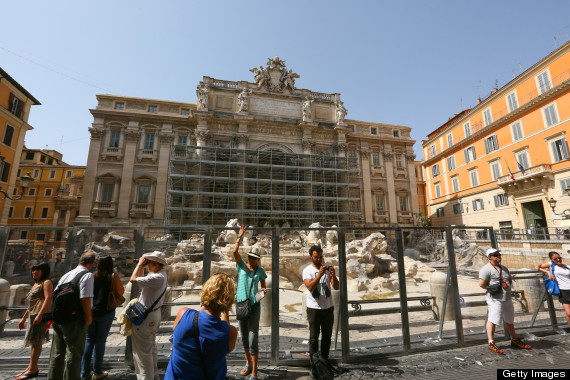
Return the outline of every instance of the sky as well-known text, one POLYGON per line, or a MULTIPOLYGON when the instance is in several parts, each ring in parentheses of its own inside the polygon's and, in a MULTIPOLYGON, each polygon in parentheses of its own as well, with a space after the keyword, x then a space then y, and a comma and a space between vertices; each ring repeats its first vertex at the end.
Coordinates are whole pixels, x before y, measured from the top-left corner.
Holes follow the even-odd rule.
POLYGON ((74 165, 86 165, 90 136, 88 129, 94 119, 88 110, 97 106, 96 95, 102 93, 196 103, 196 85, 205 76, 229 81, 254 80, 250 68, 266 64, 268 57, 278 56, 286 61, 287 67, 300 75, 295 86, 317 92, 340 93, 350 119, 411 126, 416 159, 422 160, 421 141, 456 113, 476 105, 477 98, 487 96, 497 84, 501 87, 570 39, 570 0, 468 1, 464 0, 324 1, 230 1, 134 0, 54 1, 11 1, 2 6, 3 17, 0 26, 0 66, 43 104, 33 107, 28 121, 35 128, 26 134, 26 147, 36 149, 54 149, 62 153, 64 162, 74 165))

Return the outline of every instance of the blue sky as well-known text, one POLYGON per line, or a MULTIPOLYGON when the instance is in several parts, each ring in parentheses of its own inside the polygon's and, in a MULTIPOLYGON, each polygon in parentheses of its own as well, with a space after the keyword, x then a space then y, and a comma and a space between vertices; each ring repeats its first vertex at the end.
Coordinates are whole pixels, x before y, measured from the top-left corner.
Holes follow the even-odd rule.
POLYGON ((228 80, 254 80, 250 68, 265 64, 268 58, 277 55, 302 77, 296 81, 297 87, 320 92, 340 93, 352 119, 411 126, 417 159, 422 159, 421 140, 455 113, 475 105, 477 98, 489 95, 496 82, 502 86, 570 38, 570 0, 436 1, 200 1, 54 1, 13 1, 3 5, 0 41, 0 66, 36 97, 43 105, 33 107, 29 122, 35 129, 27 134, 26 145, 30 148, 49 148, 63 152, 65 162, 76 165, 86 165, 92 119, 89 109, 96 106, 96 94, 102 93, 190 102, 196 102, 196 85, 205 76, 228 80))

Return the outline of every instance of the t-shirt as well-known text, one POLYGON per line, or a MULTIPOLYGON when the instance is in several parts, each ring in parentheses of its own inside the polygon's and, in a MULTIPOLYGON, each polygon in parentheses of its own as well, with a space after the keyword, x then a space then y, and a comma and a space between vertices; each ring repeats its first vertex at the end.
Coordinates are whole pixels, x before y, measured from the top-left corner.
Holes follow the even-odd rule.
POLYGON ((487 280, 488 286, 500 283, 501 270, 502 268, 502 277, 508 288, 503 288, 503 292, 499 295, 491 296, 488 291, 485 295, 489 298, 492 298, 501 301, 506 301, 511 299, 511 284, 508 282, 511 276, 508 270, 505 266, 495 267, 489 263, 482 267, 479 273, 479 279, 487 280))
POLYGON ((162 306, 164 298, 165 297, 160 295, 163 293, 167 284, 167 275, 166 270, 162 269, 155 273, 150 272, 147 276, 136 278, 137 283, 141 289, 139 300, 148 310, 152 305, 160 296, 159 300, 154 307, 153 310, 162 306))
POLYGON ((554 274, 557 281, 560 289, 566 290, 570 290, 570 268, 566 265, 561 266, 555 265, 554 268, 554 274))
MULTIPOLYGON (((94 287, 94 278, 92 273, 84 274, 79 282, 80 298, 91 298, 91 304, 92 302, 93 293, 94 287)), ((72 281, 78 273, 83 272, 83 271, 88 272, 87 268, 79 264, 76 268, 68 272, 61 277, 54 291, 58 289, 62 285, 72 281)))
MULTIPOLYGON (((200 363, 200 359, 195 342, 193 323, 196 310, 188 309, 183 315, 173 332, 172 341, 172 352, 164 380, 185 380, 204 379, 203 372, 200 363)), ((229 353, 229 338, 230 328, 229 324, 218 317, 212 316, 205 311, 201 311, 198 319, 199 339, 208 378, 213 380, 226 379, 227 367, 225 356, 229 353)))
POLYGON ((235 263, 238 271, 238 282, 236 298, 236 302, 241 302, 245 300, 249 297, 252 306, 256 303, 255 295, 258 290, 258 283, 262 280, 268 278, 265 271, 258 263, 257 270, 250 271, 247 267, 245 262, 242 258, 239 263, 235 263), (253 288, 250 294, 250 289, 252 282, 252 277, 253 279, 253 288), (255 279, 253 277, 255 272, 255 279))
MULTIPOLYGON (((325 273, 320 279, 320 281, 316 288, 312 291, 318 293, 319 297, 315 299, 312 293, 307 288, 306 297, 306 304, 307 308, 324 310, 333 307, 333 302, 330 289, 330 283, 331 275, 329 271, 325 271, 325 273), (326 296, 327 290, 328 288, 328 297, 326 296)), ((303 281, 307 279, 312 280, 317 277, 319 270, 311 264, 306 267, 303 271, 302 277, 303 281)))

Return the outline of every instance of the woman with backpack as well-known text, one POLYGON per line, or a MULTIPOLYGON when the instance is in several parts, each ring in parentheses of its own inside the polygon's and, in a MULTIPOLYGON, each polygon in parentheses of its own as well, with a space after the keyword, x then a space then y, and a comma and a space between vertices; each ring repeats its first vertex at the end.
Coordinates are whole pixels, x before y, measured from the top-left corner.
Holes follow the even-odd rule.
POLYGON ((539 265, 534 268, 548 275, 551 280, 556 280, 558 284, 560 294, 559 295, 559 299, 562 304, 565 311, 568 324, 570 325, 570 269, 567 265, 563 264, 561 255, 558 252, 552 251, 548 253, 551 261, 539 265))
POLYGON ((42 349, 42 344, 49 341, 49 323, 50 319, 49 314, 51 310, 52 304, 53 283, 48 278, 50 274, 50 268, 48 263, 44 262, 31 267, 31 274, 35 283, 26 297, 29 304, 28 308, 19 323, 19 329, 23 329, 28 316, 30 320, 25 334, 24 343, 25 347, 31 346, 31 356, 29 365, 23 372, 15 376, 16 380, 28 379, 37 377, 39 373, 38 362, 42 349))
POLYGON ((100 379, 107 376, 108 372, 102 370, 102 365, 106 342, 115 314, 115 308, 109 309, 108 306, 109 293, 113 291, 117 294, 122 296, 124 292, 124 288, 118 275, 113 272, 113 259, 109 256, 99 258, 96 271, 94 273, 94 291, 92 311, 93 320, 87 331, 86 342, 81 365, 81 379, 100 379), (91 361, 93 357, 93 373, 91 370, 91 361))

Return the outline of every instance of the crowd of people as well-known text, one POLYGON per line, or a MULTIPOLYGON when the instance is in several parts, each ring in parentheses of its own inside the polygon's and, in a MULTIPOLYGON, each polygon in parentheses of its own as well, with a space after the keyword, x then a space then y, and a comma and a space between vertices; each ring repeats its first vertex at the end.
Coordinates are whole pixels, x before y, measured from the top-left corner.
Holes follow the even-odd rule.
MULTIPOLYGON (((39 376, 38 361, 44 343, 49 340, 48 328, 53 327, 53 333, 48 378, 53 380, 102 379, 109 374, 102 369, 106 341, 115 316, 115 306, 110 301, 110 292, 122 296, 125 290, 118 274, 114 273, 113 259, 109 256, 99 257, 95 272, 91 273, 97 259, 94 252, 85 252, 80 257, 78 266, 62 276, 55 287, 50 279, 50 265, 45 262, 33 266, 30 272, 35 283, 27 295, 28 308, 19 323, 20 330, 26 328, 24 345, 31 348, 30 362, 24 371, 15 376, 16 380, 30 379, 39 376), (58 295, 72 288, 76 285, 79 311, 65 321, 52 309, 58 295)), ((244 305, 244 312, 238 313, 239 327, 245 358, 241 374, 251 380, 258 380, 260 302, 267 291, 266 282, 267 275, 261 264, 262 252, 257 248, 249 249, 246 260, 240 255, 240 245, 247 227, 242 226, 239 230, 233 253, 236 265, 237 283, 228 274, 214 274, 202 286, 199 310, 183 308, 177 313, 173 326, 172 351, 164 379, 225 379, 227 371, 226 355, 235 348, 239 330, 230 324, 229 313, 234 303, 244 305)), ((155 251, 143 254, 128 281, 140 290, 138 301, 145 310, 143 322, 132 325, 132 347, 136 377, 140 380, 159 380, 156 338, 161 319, 161 309, 168 284, 168 277, 164 267, 167 263, 163 252, 155 251)), ((306 308, 309 331, 309 357, 317 356, 325 360, 329 359, 334 316, 334 309, 331 291, 340 289, 334 266, 325 265, 321 246, 316 245, 309 247, 310 264, 303 269, 302 276, 306 291, 306 308)), ((507 267, 501 264, 501 251, 491 247, 485 252, 489 262, 479 271, 479 286, 485 290, 488 313, 486 325, 489 349, 498 354, 504 354, 504 350, 497 345, 494 338, 496 327, 502 324, 511 336, 511 346, 520 349, 532 349, 516 333, 514 326, 514 308, 511 295, 513 278, 507 267)), ((560 299, 570 326, 570 268, 563 264, 561 254, 550 251, 550 261, 535 267, 559 283, 560 299)))

